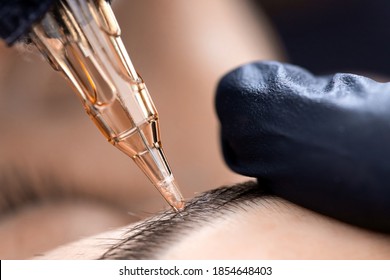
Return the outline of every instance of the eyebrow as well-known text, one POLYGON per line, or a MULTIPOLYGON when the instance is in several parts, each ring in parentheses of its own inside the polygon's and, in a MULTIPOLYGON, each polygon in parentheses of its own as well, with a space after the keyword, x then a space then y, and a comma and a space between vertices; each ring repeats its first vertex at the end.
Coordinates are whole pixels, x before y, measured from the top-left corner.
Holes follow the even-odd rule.
POLYGON ((179 233, 185 230, 195 228, 197 225, 211 222, 217 218, 229 212, 233 212, 238 209, 244 209, 244 206, 249 206, 260 199, 258 198, 269 196, 268 191, 255 181, 250 181, 232 186, 226 186, 205 192, 188 201, 185 208, 181 212, 177 213, 172 210, 161 212, 130 229, 118 243, 114 245, 101 256, 100 259, 126 259, 130 260, 153 259, 157 259, 157 253, 176 241, 179 233))

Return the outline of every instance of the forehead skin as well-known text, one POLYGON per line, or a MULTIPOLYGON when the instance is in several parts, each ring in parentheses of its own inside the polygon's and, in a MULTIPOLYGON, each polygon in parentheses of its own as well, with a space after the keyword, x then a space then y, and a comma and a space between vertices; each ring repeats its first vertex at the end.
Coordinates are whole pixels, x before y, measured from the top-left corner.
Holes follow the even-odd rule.
MULTIPOLYGON (((277 198, 261 198, 257 201, 245 204, 215 219, 209 217, 211 222, 205 222, 178 232, 173 244, 155 252, 155 259, 390 259, 390 236, 371 232, 348 225, 312 212, 277 198)), ((125 229, 119 230, 93 237, 58 249, 42 256, 43 259, 99 258, 111 244, 113 244, 125 235, 125 229)))
POLYGON ((390 236, 382 235, 353 227, 315 213, 282 200, 271 198, 252 206, 249 206, 221 218, 217 221, 199 229, 181 239, 176 245, 162 254, 160 258, 167 259, 289 259, 390 259, 390 236))

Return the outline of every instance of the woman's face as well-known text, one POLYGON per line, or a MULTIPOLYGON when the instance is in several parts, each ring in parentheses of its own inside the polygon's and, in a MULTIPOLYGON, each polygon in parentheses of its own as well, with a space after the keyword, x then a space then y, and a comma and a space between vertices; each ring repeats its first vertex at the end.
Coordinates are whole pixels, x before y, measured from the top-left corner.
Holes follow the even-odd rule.
MULTIPOLYGON (((28 47, 20 51, 0 45, 0 126, 2 138, 0 144, 0 258, 29 258, 62 244, 137 221, 167 205, 131 160, 108 143, 85 114, 77 97, 62 77, 28 47)), ((264 18, 254 14, 245 1, 206 0, 187 2, 173 0, 163 6, 154 1, 133 1, 115 2, 114 9, 121 27, 124 41, 136 69, 142 74, 160 115, 163 145, 174 174, 186 198, 191 197, 196 193, 224 184, 242 181, 242 177, 234 174, 226 168, 219 151, 218 126, 213 107, 215 86, 219 78, 233 67, 254 59, 276 59, 279 55, 264 18), (129 11, 137 11, 130 18, 129 11)))
MULTIPOLYGON (((139 246, 150 247, 154 237, 145 237, 142 244, 134 243, 131 233, 160 226, 155 221, 159 216, 127 233, 134 223, 167 206, 145 177, 128 158, 106 142, 84 112, 78 99, 61 76, 52 70, 45 61, 25 50, 21 52, 0 46, 0 128, 2 137, 0 143, 0 259, 40 257, 66 259, 108 257, 127 258, 126 250, 107 251, 115 244, 124 240, 123 246, 139 246), (79 239, 83 240, 52 251, 56 247, 79 239)), ((253 13, 245 1, 213 0, 188 1, 172 0, 163 6, 154 1, 134 1, 120 1, 114 8, 121 26, 125 44, 136 68, 142 74, 160 114, 163 144, 174 173, 186 198, 221 185, 241 182, 246 179, 227 170, 219 152, 218 126, 213 107, 215 86, 220 77, 235 66, 252 60, 281 58, 264 17, 253 13), (129 10, 138 11, 128 17, 129 10)), ((389 258, 390 237, 352 227, 301 208, 279 199, 259 196, 247 198, 220 210, 221 201, 231 200, 231 194, 239 193, 236 186, 223 195, 207 197, 206 204, 195 203, 184 217, 163 216, 168 219, 176 219, 172 234, 150 252, 156 258, 180 259, 243 258, 322 259, 389 258), (218 206, 202 214, 195 209, 206 209, 211 205, 218 206)))

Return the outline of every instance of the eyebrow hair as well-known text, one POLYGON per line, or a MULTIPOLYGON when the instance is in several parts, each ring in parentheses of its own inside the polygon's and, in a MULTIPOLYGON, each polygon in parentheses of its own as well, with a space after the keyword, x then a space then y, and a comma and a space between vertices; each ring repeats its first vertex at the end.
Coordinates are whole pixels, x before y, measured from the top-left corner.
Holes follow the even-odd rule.
POLYGON ((254 180, 232 186, 226 186, 205 192, 188 201, 184 209, 178 213, 172 210, 166 210, 138 224, 134 227, 124 234, 124 238, 105 252, 99 259, 126 259, 130 260, 151 259, 156 259, 158 252, 162 250, 172 243, 177 241, 178 233, 188 229, 192 229, 198 225, 214 221, 216 217, 220 217, 229 212, 233 212, 238 209, 244 209, 244 206, 249 206, 262 197, 270 196, 265 188, 264 188, 254 180))

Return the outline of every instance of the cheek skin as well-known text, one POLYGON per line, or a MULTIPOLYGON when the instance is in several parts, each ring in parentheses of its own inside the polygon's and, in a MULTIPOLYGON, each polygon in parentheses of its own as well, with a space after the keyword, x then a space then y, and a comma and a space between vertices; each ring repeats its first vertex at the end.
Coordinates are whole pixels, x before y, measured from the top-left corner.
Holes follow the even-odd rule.
POLYGON ((390 237, 360 229, 347 225, 277 199, 271 203, 265 202, 259 205, 232 213, 216 221, 189 234, 169 250, 162 255, 162 259, 390 259, 390 237))

